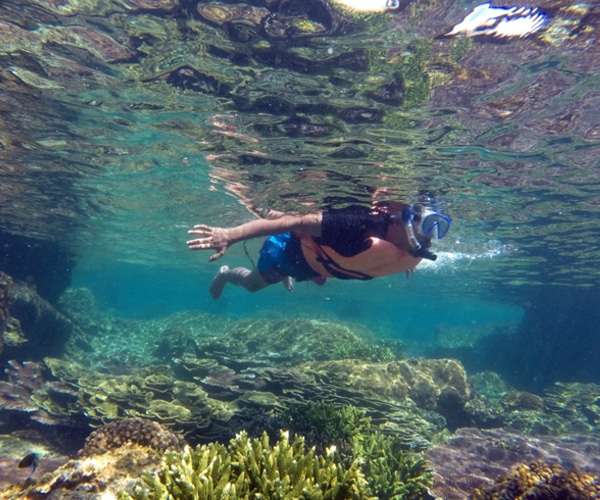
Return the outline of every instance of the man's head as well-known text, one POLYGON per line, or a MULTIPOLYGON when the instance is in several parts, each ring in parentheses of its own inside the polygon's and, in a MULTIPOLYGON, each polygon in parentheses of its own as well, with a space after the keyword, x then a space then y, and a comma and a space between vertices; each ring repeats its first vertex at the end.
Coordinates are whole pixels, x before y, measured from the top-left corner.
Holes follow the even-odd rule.
POLYGON ((402 224, 406 232, 406 236, 410 251, 413 255, 431 260, 435 260, 438 257, 427 249, 431 246, 431 239, 442 239, 447 233, 450 227, 452 221, 450 217, 444 214, 442 210, 437 211, 422 205, 406 205, 400 212, 396 212, 391 215, 392 222, 402 224))

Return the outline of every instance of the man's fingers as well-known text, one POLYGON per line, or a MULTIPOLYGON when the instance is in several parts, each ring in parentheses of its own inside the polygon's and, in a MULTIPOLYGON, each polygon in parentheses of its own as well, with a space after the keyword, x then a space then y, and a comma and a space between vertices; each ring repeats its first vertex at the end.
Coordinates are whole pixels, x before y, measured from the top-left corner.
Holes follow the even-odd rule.
POLYGON ((190 240, 186 242, 186 243, 190 249, 194 250, 199 249, 207 249, 211 248, 211 244, 208 240, 204 239, 193 239, 195 240, 190 240))
POLYGON ((207 236, 213 233, 210 232, 212 231, 201 229, 197 230, 193 229, 194 230, 188 230, 188 234, 202 236, 207 236))
POLYGON ((220 258, 225 252, 225 250, 222 250, 214 254, 209 258, 209 262, 212 262, 220 258))

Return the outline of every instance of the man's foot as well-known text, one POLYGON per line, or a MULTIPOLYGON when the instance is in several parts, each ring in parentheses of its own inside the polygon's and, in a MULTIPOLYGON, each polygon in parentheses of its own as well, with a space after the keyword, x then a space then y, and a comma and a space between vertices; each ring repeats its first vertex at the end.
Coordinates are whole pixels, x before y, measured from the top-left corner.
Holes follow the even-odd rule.
POLYGON ((294 290, 294 281, 292 277, 288 276, 287 276, 283 278, 282 282, 287 291, 291 291, 290 292, 294 290))
POLYGON ((219 299, 223 292, 225 286, 227 282, 227 275, 229 271, 229 267, 225 265, 220 268, 218 272, 215 276, 213 280, 209 289, 210 294, 214 300, 219 299))

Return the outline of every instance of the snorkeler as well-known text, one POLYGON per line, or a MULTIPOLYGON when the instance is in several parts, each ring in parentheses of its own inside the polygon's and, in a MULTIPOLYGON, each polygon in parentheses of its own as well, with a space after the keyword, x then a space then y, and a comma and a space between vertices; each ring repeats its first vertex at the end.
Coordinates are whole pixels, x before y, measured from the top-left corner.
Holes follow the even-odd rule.
POLYGON ((443 238, 449 230, 451 219, 441 211, 436 211, 420 205, 408 205, 397 202, 377 202, 371 208, 357 205, 305 215, 286 215, 276 219, 261 219, 232 228, 219 228, 202 225, 197 225, 187 233, 200 237, 186 242, 190 250, 215 250, 209 261, 220 259, 232 244, 261 236, 268 236, 262 247, 257 265, 251 270, 244 267, 232 268, 222 266, 210 285, 210 293, 214 300, 220 297, 226 284, 231 283, 243 287, 249 291, 254 292, 281 281, 288 290, 293 290, 293 280, 300 281, 312 280, 321 285, 329 278, 367 280, 377 277, 405 272, 408 276, 423 259, 435 260, 437 256, 429 250, 433 238, 443 238))

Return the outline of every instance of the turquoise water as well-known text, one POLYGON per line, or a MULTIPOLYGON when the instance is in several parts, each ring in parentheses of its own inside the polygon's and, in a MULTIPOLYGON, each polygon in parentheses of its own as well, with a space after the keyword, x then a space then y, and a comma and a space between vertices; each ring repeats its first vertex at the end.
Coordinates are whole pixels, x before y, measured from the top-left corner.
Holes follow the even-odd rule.
POLYGON ((214 301, 207 292, 211 277, 209 264, 205 272, 147 268, 128 265, 118 265, 99 270, 80 270, 75 272, 72 285, 91 288, 100 306, 119 317, 140 318, 156 318, 187 310, 198 310, 238 318, 263 314, 277 317, 312 316, 362 323, 383 337, 428 343, 433 341, 436 326, 441 324, 456 326, 483 325, 502 321, 519 323, 524 310, 517 306, 472 298, 468 300, 436 293, 426 296, 422 291, 423 286, 435 288, 436 277, 420 276, 407 281, 404 277, 380 279, 376 282, 355 284, 331 280, 322 288, 310 283, 297 283, 294 292, 287 292, 280 284, 252 296, 240 288, 230 287, 220 301, 214 301))

